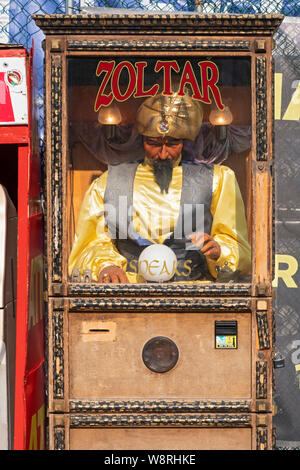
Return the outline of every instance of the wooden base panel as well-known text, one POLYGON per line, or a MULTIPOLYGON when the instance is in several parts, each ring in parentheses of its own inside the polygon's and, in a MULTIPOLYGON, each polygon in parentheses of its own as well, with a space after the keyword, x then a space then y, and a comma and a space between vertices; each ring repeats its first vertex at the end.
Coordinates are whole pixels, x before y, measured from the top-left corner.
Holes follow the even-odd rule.
POLYGON ((263 415, 249 414, 199 415, 139 415, 135 416, 129 415, 101 415, 97 414, 77 415, 60 415, 50 414, 50 450, 57 450, 197 450, 267 450, 272 448, 271 416, 269 414, 263 415))

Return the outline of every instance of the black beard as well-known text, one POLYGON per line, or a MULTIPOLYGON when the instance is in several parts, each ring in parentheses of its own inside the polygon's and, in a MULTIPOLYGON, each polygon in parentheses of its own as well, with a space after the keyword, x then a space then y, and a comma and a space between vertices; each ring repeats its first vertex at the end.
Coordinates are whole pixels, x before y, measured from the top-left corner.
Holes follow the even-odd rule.
POLYGON ((173 169, 172 161, 167 159, 168 160, 162 160, 159 158, 153 162, 153 169, 156 183, 158 184, 161 190, 161 193, 168 193, 169 186, 172 179, 173 169))

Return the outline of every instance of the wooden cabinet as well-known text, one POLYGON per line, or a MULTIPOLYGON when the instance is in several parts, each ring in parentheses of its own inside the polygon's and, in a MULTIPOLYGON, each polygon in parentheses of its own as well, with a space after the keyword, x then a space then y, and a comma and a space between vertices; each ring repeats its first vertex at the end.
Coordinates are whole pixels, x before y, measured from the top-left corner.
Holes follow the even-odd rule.
MULTIPOLYGON (((274 335, 272 303, 273 231, 273 138, 272 37, 282 19, 280 15, 203 15, 199 14, 141 15, 127 13, 120 15, 35 16, 35 20, 45 33, 46 174, 47 186, 46 250, 47 260, 48 334, 47 341, 48 377, 49 447, 56 449, 271 449, 273 437, 272 416, 272 382, 274 335), (237 242, 235 250, 238 269, 230 269, 232 258, 223 251, 225 262, 210 279, 160 282, 135 281, 123 284, 102 284, 95 281, 93 269, 71 269, 69 260, 82 197, 96 178, 105 173, 108 165, 123 162, 122 145, 131 139, 114 141, 104 125, 99 126, 98 98, 107 99, 113 93, 123 119, 123 132, 133 129, 138 106, 158 83, 167 96, 170 76, 179 87, 184 83, 203 102, 202 155, 208 165, 224 165, 234 171, 240 192, 234 187, 235 197, 223 206, 224 219, 232 217, 232 232, 239 232, 239 222, 246 226, 251 253, 249 271, 242 273, 243 248, 237 242), (211 111, 215 100, 213 86, 219 87, 224 106, 230 106, 234 121, 219 127, 211 122, 211 111), (159 62, 164 64, 164 81, 156 76, 159 62), (207 75, 198 76, 203 63, 211 67, 207 75), (243 218, 237 211, 238 201, 243 201, 244 213, 243 218), (213 66, 219 72, 218 81, 212 82, 213 66), (205 80, 209 97, 205 99, 205 80), (138 76, 143 77, 142 89, 138 76)), ((131 149, 133 162, 138 158, 134 153, 140 143, 137 139, 131 149)), ((215 178, 212 185, 212 200, 216 201, 215 178)), ((98 222, 103 215, 98 207, 94 215, 98 222)), ((216 212, 211 202, 210 211, 214 220, 216 212)), ((120 132, 118 125, 109 131, 120 132)), ((220 227, 216 237, 223 234, 220 227)))

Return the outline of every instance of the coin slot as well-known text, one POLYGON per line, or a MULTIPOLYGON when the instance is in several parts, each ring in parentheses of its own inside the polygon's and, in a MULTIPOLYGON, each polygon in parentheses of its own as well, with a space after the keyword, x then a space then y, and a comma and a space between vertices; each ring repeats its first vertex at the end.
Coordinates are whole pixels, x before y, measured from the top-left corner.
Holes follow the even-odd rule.
POLYGON ((96 341, 105 342, 116 341, 116 322, 109 322, 98 320, 92 320, 87 320, 82 322, 81 326, 81 330, 80 334, 82 341, 87 342, 98 342, 96 341))
POLYGON ((101 332, 107 333, 111 330, 107 329, 100 329, 93 328, 89 329, 89 332, 94 332, 99 333, 97 332, 103 333, 101 332))

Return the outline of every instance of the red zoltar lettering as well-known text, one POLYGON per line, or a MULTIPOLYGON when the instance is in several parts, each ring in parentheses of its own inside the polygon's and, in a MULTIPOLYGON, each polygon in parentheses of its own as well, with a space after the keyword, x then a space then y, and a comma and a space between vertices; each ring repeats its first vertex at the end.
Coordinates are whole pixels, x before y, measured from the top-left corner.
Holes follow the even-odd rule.
POLYGON ((179 66, 177 62, 178 61, 157 61, 155 67, 155 72, 159 72, 163 67, 164 79, 164 89, 162 94, 165 95, 172 95, 173 93, 171 87, 171 69, 175 70, 175 72, 179 72, 180 70, 179 66))
MULTIPOLYGON (((103 73, 105 73, 98 91, 94 107, 95 113, 103 106, 109 106, 115 98, 118 101, 125 101, 130 98, 133 94, 135 98, 150 96, 155 96, 159 90, 159 85, 155 84, 148 90, 144 90, 144 73, 147 66, 147 62, 141 61, 133 64, 128 61, 122 61, 116 66, 114 61, 99 61, 96 71, 96 75, 99 76, 103 73), (125 92, 121 92, 119 85, 121 72, 125 69, 127 70, 128 82, 127 87, 125 92), (104 93, 110 82, 111 90, 109 93, 104 93)), ((182 97, 185 93, 185 87, 189 86, 193 94, 192 95, 194 99, 210 104, 212 97, 220 110, 224 109, 221 97, 220 91, 217 85, 219 78, 219 72, 216 64, 210 61, 206 61, 198 62, 199 69, 197 77, 190 61, 186 61, 182 71, 181 76, 178 94, 182 97)), ((180 73, 180 68, 176 60, 168 61, 158 60, 155 65, 154 72, 163 72, 163 95, 172 95, 174 91, 172 88, 172 71, 176 73, 180 73)))
POLYGON ((198 63, 201 71, 202 83, 202 101, 206 103, 210 103, 209 94, 209 90, 211 91, 214 97, 217 106, 220 110, 224 110, 224 106, 222 102, 220 92, 218 86, 217 88, 217 83, 219 79, 219 72, 217 66, 213 62, 207 61, 203 61, 198 63), (207 76, 210 72, 210 78, 207 76))
POLYGON ((100 61, 97 67, 96 74, 98 76, 100 76, 102 72, 106 72, 106 73, 99 88, 95 104, 95 111, 99 110, 102 105, 107 106, 112 102, 113 98, 113 93, 108 94, 110 95, 106 95, 105 96, 104 91, 111 75, 113 69, 114 69, 115 65, 115 61, 100 61))
POLYGON ((136 85, 136 89, 135 98, 143 97, 148 96, 155 96, 157 93, 159 89, 159 85, 158 84, 154 85, 153 86, 150 90, 146 91, 144 89, 144 70, 147 65, 147 62, 136 62, 135 65, 137 69, 136 85))
POLYGON ((191 64, 188 60, 185 64, 184 69, 182 73, 178 95, 180 96, 184 96, 184 89, 187 84, 189 84, 190 85, 193 92, 193 98, 199 100, 199 101, 203 101, 203 97, 201 96, 197 81, 191 64))
POLYGON ((136 83, 136 75, 135 70, 132 64, 127 61, 125 61, 118 64, 115 68, 113 72, 112 81, 112 88, 114 96, 117 101, 124 101, 131 97, 135 89, 136 83), (119 81, 120 75, 124 67, 128 72, 128 85, 127 90, 122 95, 119 87, 119 81))

